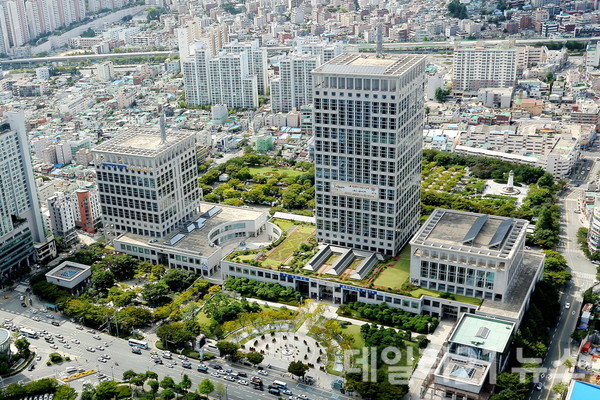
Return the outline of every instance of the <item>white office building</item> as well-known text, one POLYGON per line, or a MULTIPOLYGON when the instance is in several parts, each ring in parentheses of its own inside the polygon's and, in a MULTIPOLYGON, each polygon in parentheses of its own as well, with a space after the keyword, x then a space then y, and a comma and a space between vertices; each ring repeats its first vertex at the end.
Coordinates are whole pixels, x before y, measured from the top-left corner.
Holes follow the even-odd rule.
POLYGON ((516 81, 517 71, 517 61, 518 57, 516 49, 498 48, 488 48, 478 47, 476 48, 458 48, 454 50, 453 69, 453 90, 458 93, 475 93, 482 88, 506 88, 513 87, 516 81))
POLYGON ((45 241, 45 234, 33 171, 25 123, 25 118, 23 112, 4 112, 5 120, 0 123, 0 194, 0 258, 0 279, 4 280, 10 277, 10 273, 16 269, 30 264, 35 258, 34 242, 40 243, 45 241))
POLYGON ((170 233, 178 227, 187 219, 196 214, 200 193, 197 181, 196 144, 195 135, 183 132, 163 133, 159 135, 156 129, 131 129, 99 145, 93 150, 97 174, 98 187, 105 229, 117 233, 130 232, 152 238, 161 238, 170 233))
POLYGON ((320 56, 290 54, 280 62, 279 76, 271 81, 271 107, 273 112, 282 112, 286 113, 295 108, 299 110, 301 106, 312 103, 313 82, 312 75, 312 71, 320 65, 320 56))
POLYGON ((377 57, 373 55, 342 54, 314 70, 313 127, 315 138, 316 211, 317 239, 322 242, 395 256, 418 227, 420 210, 420 185, 425 57, 412 55, 377 57))

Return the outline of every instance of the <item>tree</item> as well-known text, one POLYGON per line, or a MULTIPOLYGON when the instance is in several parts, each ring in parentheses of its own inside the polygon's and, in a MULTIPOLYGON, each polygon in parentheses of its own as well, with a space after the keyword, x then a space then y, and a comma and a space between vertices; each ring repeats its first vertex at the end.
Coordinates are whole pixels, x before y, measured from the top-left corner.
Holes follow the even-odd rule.
POLYGON ((95 400, 109 400, 115 398, 117 391, 117 386, 116 382, 112 381, 104 381, 99 384, 95 389, 95 400))
POLYGON ((435 100, 439 102, 444 102, 445 98, 445 91, 441 88, 437 88, 435 91, 435 100))
POLYGON ((238 350, 240 346, 237 344, 232 342, 224 341, 220 341, 216 343, 219 350, 221 358, 222 357, 226 355, 234 356, 238 350))
POLYGON ((573 361, 570 359, 566 359, 563 363, 563 365, 569 369, 570 370, 574 365, 573 361))
POLYGON ((30 344, 28 340, 25 338, 22 338, 15 340, 14 344, 17 349, 19 355, 23 358, 28 358, 31 352, 29 348, 30 344))
POLYGON ((261 354, 257 352, 250 352, 246 354, 246 358, 251 364, 256 365, 260 364, 264 359, 264 356, 261 354))
POLYGON ((289 364, 288 368, 288 372, 298 377, 303 377, 309 369, 308 365, 305 364, 300 361, 294 361, 289 364))
POLYGON ((88 29, 83 32, 82 32, 80 36, 84 38, 91 38, 96 36, 96 35, 95 31, 92 28, 88 28, 88 29))
POLYGON ((178 385, 182 390, 187 391, 191 388, 192 384, 192 382, 190 378, 187 374, 184 374, 181 381, 178 385))
POLYGON ((163 275, 162 281, 174 292, 179 292, 187 288, 196 280, 196 276, 193 272, 175 268, 171 268, 163 275))
POLYGON ((208 379, 204 379, 199 383, 198 388, 199 393, 207 395, 215 391, 215 386, 212 382, 212 381, 208 379))
POLYGON ((163 282, 158 282, 156 283, 151 283, 145 284, 141 292, 144 299, 152 306, 159 306, 164 304, 169 301, 169 297, 171 292, 168 286, 163 282))
POLYGON ((127 370, 123 372, 123 381, 130 381, 133 377, 137 376, 136 372, 132 370, 127 370))
POLYGON ((170 376, 165 376, 160 382, 160 387, 164 389, 170 388, 174 388, 175 387, 175 383, 173 379, 174 378, 168 377, 170 376))
POLYGON ((149 380, 147 383, 151 390, 151 392, 153 395, 154 398, 157 392, 158 392, 159 386, 159 382, 156 380, 149 380))
POLYGON ((555 184, 553 175, 547 172, 546 172, 538 179, 537 184, 540 187, 548 188, 552 188, 555 184))
POLYGON ((165 324, 158 328, 156 334, 163 342, 168 348, 171 345, 178 347, 185 344, 195 337, 195 334, 188 329, 184 323, 180 322, 175 322, 171 323, 165 324))
POLYGON ((163 399, 168 400, 172 399, 176 397, 176 394, 173 389, 169 388, 167 388, 163 390, 160 396, 163 399))
POLYGON ((138 261, 131 256, 127 255, 112 255, 105 258, 104 263, 114 275, 117 279, 122 280, 129 279, 133 278, 137 267, 138 261))
POLYGON ((100 292, 105 292, 113 286, 115 282, 115 277, 113 273, 108 270, 104 270, 100 269, 93 272, 92 276, 91 276, 90 280, 92 287, 100 292))
POLYGON ((566 383, 562 382, 553 386, 552 391, 557 394, 561 396, 561 398, 566 394, 568 390, 568 386, 566 383))
POLYGON ((219 398, 220 399, 222 399, 226 394, 226 390, 224 386, 221 382, 217 382, 215 386, 215 392, 219 398))
POLYGON ((149 22, 155 20, 159 20, 160 16, 161 15, 165 13, 166 11, 164 8, 160 7, 156 8, 150 8, 148 9, 147 20, 149 22))
POLYGON ((61 385, 56 388, 53 399, 58 400, 75 400, 77 397, 77 393, 74 389, 67 385, 61 385))
POLYGON ((152 371, 147 371, 145 374, 147 379, 151 379, 155 380, 158 379, 158 374, 156 372, 152 371))

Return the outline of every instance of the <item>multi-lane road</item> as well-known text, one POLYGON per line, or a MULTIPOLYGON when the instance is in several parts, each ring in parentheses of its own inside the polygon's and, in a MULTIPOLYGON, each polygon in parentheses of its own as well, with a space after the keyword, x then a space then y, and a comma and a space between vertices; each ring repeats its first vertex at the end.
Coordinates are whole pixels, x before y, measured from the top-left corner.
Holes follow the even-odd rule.
MULTIPOLYGON (((92 369, 111 379, 121 380, 124 371, 131 370, 136 372, 155 371, 161 380, 164 376, 170 376, 177 382, 186 374, 191 378, 194 389, 203 379, 210 378, 214 383, 221 382, 227 388, 228 398, 232 400, 259 399, 274 399, 273 395, 269 394, 267 389, 274 379, 285 382, 294 395, 302 394, 311 399, 346 399, 346 397, 329 389, 304 385, 291 378, 285 373, 268 369, 268 376, 260 376, 265 384, 264 391, 255 390, 251 385, 247 386, 197 371, 198 362, 192 360, 192 369, 183 368, 181 360, 174 356, 172 360, 163 359, 163 364, 155 364, 150 356, 150 351, 158 349, 143 350, 141 355, 133 354, 127 341, 119 339, 104 333, 78 329, 76 324, 55 314, 53 319, 49 319, 41 312, 39 303, 34 301, 34 307, 21 307, 20 293, 0 293, 10 295, 10 299, 3 299, 0 305, 0 321, 10 320, 14 325, 29 328, 39 332, 45 330, 55 337, 54 343, 59 349, 53 349, 43 338, 29 339, 32 349, 42 359, 34 362, 36 367, 30 371, 26 369, 22 372, 1 382, 2 386, 17 382, 25 382, 46 377, 54 377, 59 378, 66 375, 66 367, 82 368, 87 370, 92 369), (48 355, 55 351, 62 355, 70 357, 71 361, 56 365, 47 366, 48 355), (111 357, 106 363, 99 361, 102 354, 107 354, 111 357), (55 338, 57 334, 62 335, 69 348, 55 338), (88 351, 87 347, 103 346, 103 350, 88 351), (59 321, 59 326, 51 325, 52 321, 59 321), (169 367, 170 361, 175 361, 176 365, 169 367), (80 343, 75 343, 74 338, 80 343)), ((218 358, 205 364, 219 363, 224 369, 230 368, 236 371, 245 371, 249 377, 257 374, 257 370, 218 358)), ((98 374, 93 374, 68 383, 76 389, 80 391, 84 383, 98 383, 98 374)), ((208 372, 216 372, 212 368, 208 372)))
POLYGON ((573 361, 577 354, 578 346, 570 337, 576 326, 579 316, 579 311, 582 305, 582 293, 594 284, 596 273, 596 265, 592 264, 582 253, 577 242, 577 230, 584 225, 580 221, 581 215, 577 206, 578 199, 586 183, 596 179, 600 164, 594 161, 598 153, 592 152, 587 152, 583 154, 584 159, 569 183, 570 187, 560 198, 561 218, 561 240, 557 249, 566 259, 573 275, 573 279, 565 288, 560 300, 562 313, 557 324, 551 333, 551 340, 546 357, 542 365, 544 377, 540 380, 543 386, 541 391, 533 390, 530 399, 535 400, 548 400, 552 394, 552 387, 558 383, 569 380, 570 372, 563 364, 568 358, 573 361), (565 308, 566 303, 570 303, 570 308, 565 308))

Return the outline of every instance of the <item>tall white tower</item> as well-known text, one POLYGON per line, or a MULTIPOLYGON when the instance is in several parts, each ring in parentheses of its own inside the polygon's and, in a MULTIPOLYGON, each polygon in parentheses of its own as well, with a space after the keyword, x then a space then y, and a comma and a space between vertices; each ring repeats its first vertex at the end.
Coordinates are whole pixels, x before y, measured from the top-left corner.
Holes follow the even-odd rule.
POLYGON ((314 70, 313 127, 315 139, 315 165, 317 238, 322 242, 376 252, 392 256, 397 254, 418 227, 420 208, 420 174, 421 168, 425 57, 410 55, 377 57, 373 55, 342 54, 314 70))

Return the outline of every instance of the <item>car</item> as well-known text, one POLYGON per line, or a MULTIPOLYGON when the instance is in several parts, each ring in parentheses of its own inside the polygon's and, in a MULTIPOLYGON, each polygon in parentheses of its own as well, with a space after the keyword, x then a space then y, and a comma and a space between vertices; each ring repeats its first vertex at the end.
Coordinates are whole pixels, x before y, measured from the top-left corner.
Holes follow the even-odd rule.
POLYGON ((155 364, 163 364, 163 363, 162 359, 158 358, 155 358, 154 360, 155 364))
POLYGON ((535 389, 539 391, 541 391, 543 387, 543 385, 539 382, 535 385, 535 389))
POLYGON ((23 301, 21 304, 22 307, 27 307, 27 306, 23 301))
POLYGON ((66 340, 62 338, 57 340, 59 341, 58 342, 63 344, 66 343, 66 340))
POLYGON ((28 367, 28 371, 33 371, 31 370, 35 369, 35 364, 33 363, 28 367))
POLYGON ((267 372, 263 370, 259 370, 258 373, 260 375, 267 376, 268 374, 267 372))
POLYGON ((66 345, 65 343, 63 347, 67 349, 71 349, 71 346, 67 343, 66 345))
POLYGON ((77 339, 72 339, 71 341, 76 344, 80 344, 80 341, 77 339))
POLYGON ((58 346, 54 344, 50 344, 50 346, 49 347, 53 349, 58 349, 58 346))
POLYGON ((95 352, 95 348, 91 347, 89 347, 88 346, 87 351, 94 352, 95 352))
POLYGON ((248 384, 249 383, 245 380, 238 380, 237 383, 241 385, 247 386, 248 384))
POLYGON ((64 336, 60 334, 55 334, 54 336, 59 339, 65 338, 64 337, 64 336))
POLYGON ((97 340, 101 340, 101 337, 98 335, 93 335, 93 338, 97 340))
POLYGON ((111 359, 111 356, 108 354, 103 354, 102 357, 106 359, 111 359))
POLYGON ((131 347, 131 352, 135 354, 142 354, 142 352, 140 348, 136 347, 131 347))
POLYGON ((103 346, 99 345, 95 347, 97 348, 96 349, 101 351, 105 350, 103 346))
POLYGON ((283 389, 282 394, 287 395, 291 395, 293 394, 291 390, 286 390, 288 389, 284 390, 283 389))
POLYGON ((192 368, 192 364, 189 362, 184 362, 186 361, 182 362, 182 367, 185 368, 190 369, 192 368))
POLYGON ((247 377, 247 374, 245 372, 241 372, 241 371, 236 374, 240 377, 247 377))
POLYGON ((78 330, 83 330, 84 329, 81 325, 77 325, 76 328, 78 330))
POLYGON ((223 369, 221 365, 217 364, 211 364, 211 366, 212 368, 217 370, 221 370, 223 369))
POLYGON ((220 376, 219 374, 215 372, 211 372, 210 375, 214 377, 220 377, 220 376))
POLYGON ((33 319, 31 320, 38 322, 40 321, 40 318, 36 316, 35 316, 31 318, 33 319))
POLYGON ((173 368, 175 366, 171 363, 165 365, 169 368, 173 368))
POLYGON ((229 369, 225 369, 225 372, 229 374, 230 374, 234 371, 233 370, 228 368, 229 369))
POLYGON ((303 394, 300 394, 297 396, 299 399, 308 400, 308 397, 307 396, 303 394))
POLYGON ((178 355, 178 358, 182 360, 187 360, 188 358, 184 355, 178 355))
POLYGON ((38 355, 36 358, 36 361, 40 361, 42 357, 38 355))
POLYGON ((53 321, 50 323, 54 326, 60 326, 60 323, 57 321, 53 321))
POLYGON ((566 302, 564 307, 566 308, 564 309, 569 309, 571 305, 569 302, 566 302))
POLYGON ((235 380, 235 378, 231 376, 227 375, 228 376, 224 376, 224 379, 228 381, 234 382, 235 380))
POLYGON ((97 359, 99 360, 98 361, 103 363, 107 363, 107 360, 101 357, 97 359))
POLYGON ((50 319, 54 319, 54 316, 51 314, 47 314, 46 317, 50 319))

